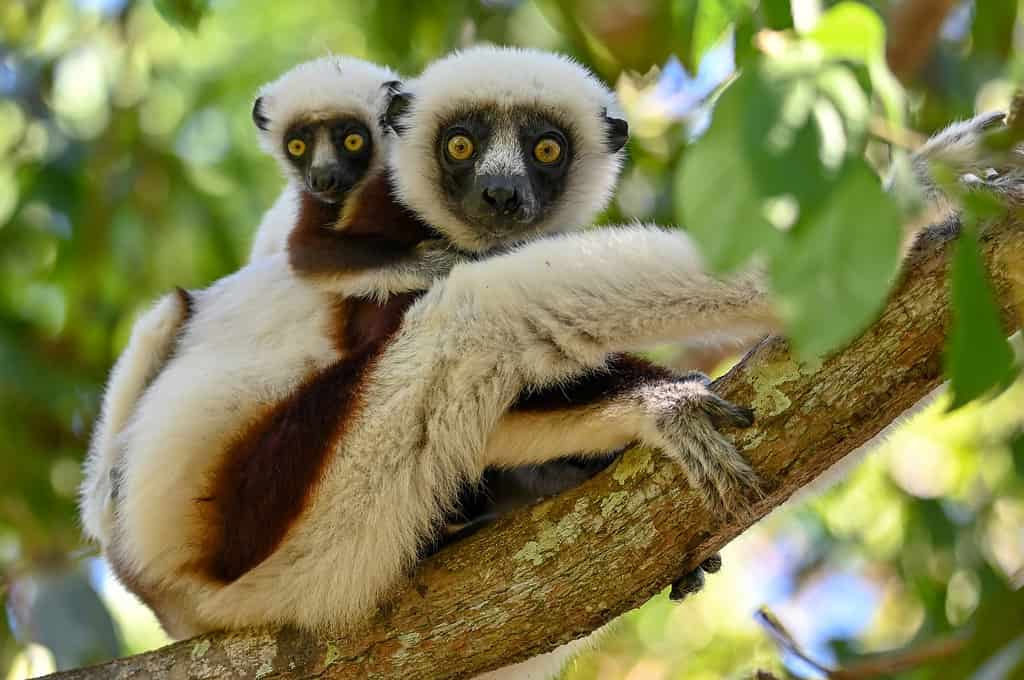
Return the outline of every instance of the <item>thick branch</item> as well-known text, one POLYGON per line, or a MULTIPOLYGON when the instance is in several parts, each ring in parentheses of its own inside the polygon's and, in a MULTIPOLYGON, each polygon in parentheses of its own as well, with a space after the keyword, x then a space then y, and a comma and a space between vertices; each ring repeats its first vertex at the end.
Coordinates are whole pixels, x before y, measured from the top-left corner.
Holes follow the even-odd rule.
POLYGON ((944 21, 956 4, 956 0, 904 0, 895 5, 888 14, 888 37, 886 49, 886 56, 889 67, 899 80, 905 84, 911 83, 931 55, 934 44, 944 21))
MULTIPOLYGON (((672 464, 650 451, 632 450, 616 465, 584 486, 502 521, 429 560, 396 599, 361 632, 336 640, 319 639, 289 629, 206 636, 98 667, 60 674, 62 679, 123 678, 183 679, 202 678, 461 678, 537 654, 585 634, 642 603, 745 529, 745 524, 721 522, 707 514, 672 464)), ((755 406, 759 423, 736 436, 741 449, 768 482, 768 495, 757 509, 764 515, 869 439, 940 384, 941 351, 948 317, 945 271, 952 232, 933 228, 910 256, 907 273, 878 321, 854 343, 823 362, 802 363, 792 358, 782 340, 766 339, 716 385, 732 401, 755 406)), ((1016 328, 1024 294, 1024 232, 1020 215, 991 228, 983 246, 1009 328, 1016 328)))

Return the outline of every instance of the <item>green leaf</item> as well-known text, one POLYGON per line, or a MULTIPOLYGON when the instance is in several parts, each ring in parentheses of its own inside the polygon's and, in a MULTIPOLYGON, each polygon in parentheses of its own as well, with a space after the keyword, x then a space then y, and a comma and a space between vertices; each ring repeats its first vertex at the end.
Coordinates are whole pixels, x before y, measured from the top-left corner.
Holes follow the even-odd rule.
POLYGON ((871 9, 860 3, 845 1, 836 5, 823 14, 808 37, 820 46, 829 57, 854 61, 860 63, 868 63, 882 56, 885 44, 885 29, 881 18, 871 9))
POLYGON ((971 31, 973 50, 977 54, 981 54, 1001 60, 1010 55, 1013 49, 1013 37, 1019 11, 1019 2, 1015 0, 984 0, 975 4, 974 20, 971 31))
POLYGON ((211 0, 155 0, 154 4, 161 16, 169 23, 180 26, 192 31, 197 29, 200 21, 209 8, 211 0))
POLYGON ((973 226, 965 226, 956 246, 952 266, 952 324, 944 355, 945 373, 950 382, 952 397, 949 410, 954 410, 980 397, 993 395, 1008 387, 1017 375, 1013 352, 1002 326, 1000 312, 993 295, 979 250, 978 240, 973 226))
POLYGON ((850 158, 826 200, 819 210, 801 219, 786 239, 785 246, 774 253, 770 267, 774 289, 780 298, 788 334, 795 349, 803 355, 820 355, 854 338, 874 317, 884 300, 898 267, 901 234, 900 213, 892 198, 883 191, 876 176, 862 159, 850 158))
POLYGON ((840 112, 847 138, 847 149, 860 153, 864 148, 869 127, 870 105, 868 97, 854 73, 845 66, 835 65, 826 68, 817 78, 817 85, 820 90, 840 112))
POLYGON ((1024 477, 1024 430, 1015 434, 1011 439, 1009 443, 1012 458, 1015 470, 1018 477, 1024 477))
POLYGON ((764 25, 768 28, 775 30, 783 30, 793 28, 793 23, 790 5, 790 0, 762 0, 759 6, 763 19, 764 25))
POLYGON ((691 55, 687 63, 688 68, 694 72, 706 52, 721 40, 730 26, 734 24, 741 15, 749 12, 747 0, 699 0, 694 21, 691 45, 691 55))
POLYGON ((710 129, 684 157, 676 174, 677 218, 695 237, 712 267, 717 270, 729 270, 741 265, 758 249, 771 246, 778 241, 779 234, 763 214, 763 201, 765 197, 751 154, 761 147, 769 126, 778 117, 782 104, 782 92, 772 89, 754 69, 744 73, 722 95, 718 102, 710 129), (756 101, 761 115, 748 115, 756 101))
MULTIPOLYGON (((710 129, 684 157, 676 176, 677 219, 694 235, 713 269, 725 272, 742 264, 756 251, 769 252, 781 242, 782 232, 792 226, 800 215, 813 214, 828 197, 836 170, 851 151, 849 139, 861 140, 865 127, 866 103, 853 101, 853 94, 835 108, 819 89, 817 79, 822 63, 811 51, 797 50, 781 58, 748 67, 719 99, 710 129), (854 113, 858 118, 847 122, 839 114, 854 113), (831 161, 827 168, 823 163, 823 155, 831 161)), ((837 88, 858 85, 851 76, 841 82, 835 74, 825 79, 833 99, 840 99, 837 88)))
POLYGON ((670 7, 673 34, 677 45, 677 56, 689 72, 695 73, 697 63, 693 58, 693 50, 694 36, 700 3, 692 0, 672 0, 670 7))

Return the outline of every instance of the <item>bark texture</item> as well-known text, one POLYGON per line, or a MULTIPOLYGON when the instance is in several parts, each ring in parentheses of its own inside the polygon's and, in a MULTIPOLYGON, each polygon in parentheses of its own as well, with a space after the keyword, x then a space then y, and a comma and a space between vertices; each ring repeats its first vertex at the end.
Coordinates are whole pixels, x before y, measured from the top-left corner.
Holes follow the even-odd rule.
MULTIPOLYGON (((506 519, 427 561, 388 605, 361 631, 342 638, 324 639, 287 629, 208 635, 105 665, 53 675, 63 680, 121 679, 280 678, 462 678, 538 654, 587 633, 644 602, 752 524, 722 521, 706 513, 672 464, 650 451, 634 448, 609 470, 577 489, 506 519)), ((754 406, 759 421, 753 428, 736 433, 737 443, 767 483, 767 496, 755 506, 762 517, 870 439, 941 383, 941 351, 949 316, 946 274, 949 247, 956 234, 950 229, 934 228, 925 233, 907 261, 905 273, 879 319, 858 340, 823 361, 800 362, 779 338, 766 339, 715 385, 731 401, 754 406)), ((1024 214, 1020 211, 988 229, 982 245, 1009 330, 1017 328, 1024 303, 1024 214)))

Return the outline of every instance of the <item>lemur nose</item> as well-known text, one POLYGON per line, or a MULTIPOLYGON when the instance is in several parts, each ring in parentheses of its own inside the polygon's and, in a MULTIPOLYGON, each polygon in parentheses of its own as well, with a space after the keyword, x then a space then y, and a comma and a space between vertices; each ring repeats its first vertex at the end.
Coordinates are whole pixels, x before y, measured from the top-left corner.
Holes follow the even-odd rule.
POLYGON ((498 211, 504 213, 511 213, 517 210, 521 204, 521 199, 518 191, 515 187, 509 186, 494 186, 483 189, 483 198, 485 202, 498 211))
POLYGON ((335 190, 340 186, 341 180, 341 175, 340 168, 336 165, 328 165, 311 168, 309 172, 310 186, 313 191, 320 193, 330 192, 335 190))

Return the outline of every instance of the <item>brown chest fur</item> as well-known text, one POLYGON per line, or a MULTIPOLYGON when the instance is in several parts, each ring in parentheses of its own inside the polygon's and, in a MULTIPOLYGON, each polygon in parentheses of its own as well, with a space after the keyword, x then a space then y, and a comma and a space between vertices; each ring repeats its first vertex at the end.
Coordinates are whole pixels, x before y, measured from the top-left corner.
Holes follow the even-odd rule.
POLYGON ((415 257, 415 246, 432 235, 430 228, 394 200, 389 180, 382 174, 370 178, 349 197, 346 210, 339 204, 325 204, 306 193, 302 193, 298 222, 288 238, 289 262, 297 274, 308 276, 340 276, 397 264, 415 257))

